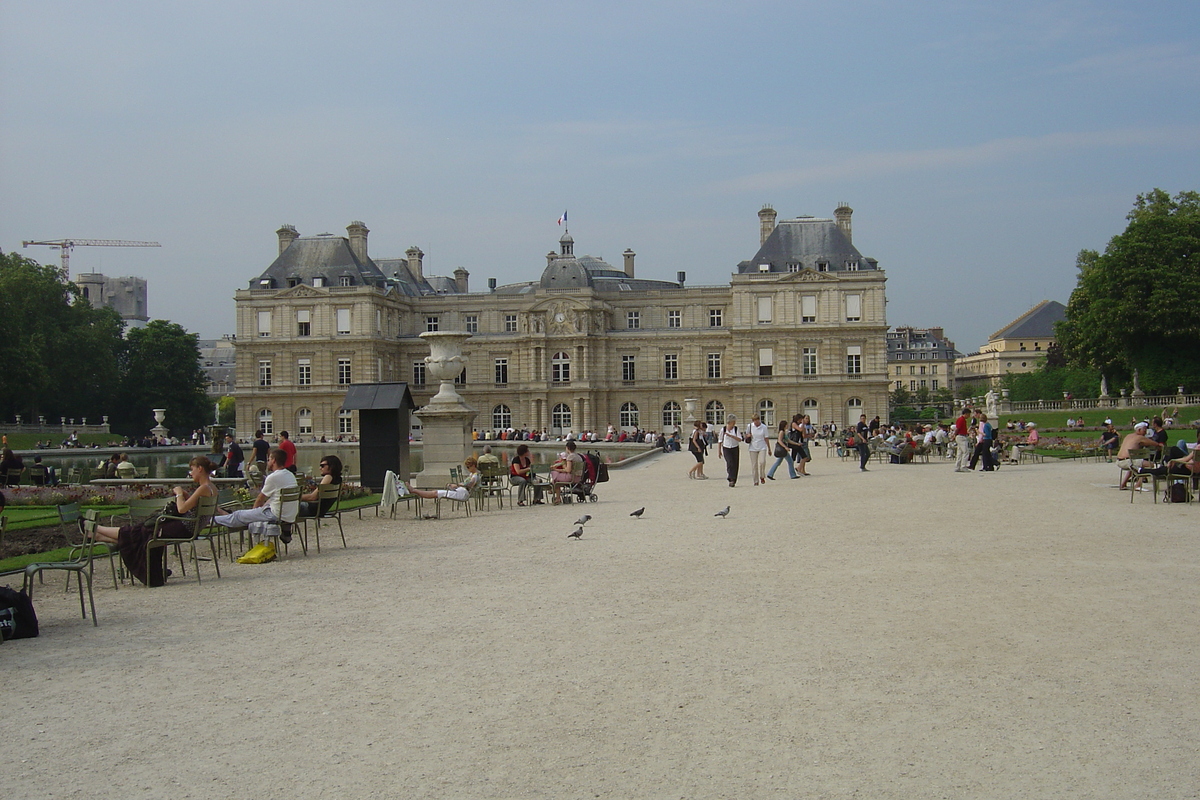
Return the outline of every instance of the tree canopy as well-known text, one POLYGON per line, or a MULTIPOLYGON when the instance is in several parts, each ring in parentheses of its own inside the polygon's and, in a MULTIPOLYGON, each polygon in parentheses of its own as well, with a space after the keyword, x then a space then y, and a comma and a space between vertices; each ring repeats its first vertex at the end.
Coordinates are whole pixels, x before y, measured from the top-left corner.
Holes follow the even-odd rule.
POLYGON ((1158 188, 1137 198, 1123 233, 1113 236, 1103 254, 1083 249, 1077 258, 1078 282, 1068 305, 1066 319, 1058 324, 1057 336, 1070 367, 1094 369, 1106 375, 1112 388, 1131 388, 1134 369, 1138 371, 1141 388, 1150 393, 1173 393, 1179 384, 1196 388, 1200 381, 1200 243, 1200 192, 1182 192, 1173 197, 1158 188))
POLYGON ((0 383, 0 416, 9 421, 19 414, 29 423, 44 415, 50 423, 64 416, 98 422, 107 414, 114 431, 143 435, 153 424, 152 408, 168 408, 167 426, 176 431, 189 431, 211 418, 196 337, 178 325, 158 320, 124 335, 125 324, 113 309, 94 309, 75 284, 63 279, 57 269, 13 253, 0 254, 0 357, 4 378, 0 383))

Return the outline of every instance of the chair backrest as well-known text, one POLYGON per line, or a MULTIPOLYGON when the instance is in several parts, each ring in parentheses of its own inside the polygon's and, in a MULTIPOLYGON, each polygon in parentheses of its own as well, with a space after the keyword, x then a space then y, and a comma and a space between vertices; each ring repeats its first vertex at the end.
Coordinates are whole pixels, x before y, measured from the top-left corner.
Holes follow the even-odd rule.
POLYGON ((166 500, 162 498, 154 499, 140 499, 134 499, 129 501, 129 508, 126 516, 132 525, 143 521, 162 512, 166 504, 166 500))
POLYGON ((210 525, 218 510, 218 498, 215 494, 211 496, 201 496, 197 502, 196 511, 196 530, 201 530, 210 525))
POLYGON ((56 508, 60 521, 61 525, 75 525, 80 517, 80 504, 78 502, 59 505, 56 508))
POLYGON ((6 478, 8 486, 20 486, 24 468, 8 468, 6 478))
POLYGON ((41 464, 36 464, 28 468, 29 472, 30 483, 35 486, 45 486, 47 471, 46 466, 41 464))
POLYGON ((340 502, 341 494, 341 484, 324 484, 318 486, 318 507, 320 515, 331 515, 337 513, 340 502))
POLYGON ((290 486, 280 490, 280 499, 282 504, 286 504, 295 502, 298 503, 302 493, 300 486, 290 486))

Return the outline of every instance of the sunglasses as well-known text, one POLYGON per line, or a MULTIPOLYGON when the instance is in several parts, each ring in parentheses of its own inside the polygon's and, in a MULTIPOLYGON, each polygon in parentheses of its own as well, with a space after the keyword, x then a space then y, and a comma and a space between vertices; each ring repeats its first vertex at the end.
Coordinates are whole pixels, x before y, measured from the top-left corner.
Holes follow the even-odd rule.
POLYGON ((319 467, 323 468, 327 468, 330 466, 326 463, 321 463, 320 462, 319 467))

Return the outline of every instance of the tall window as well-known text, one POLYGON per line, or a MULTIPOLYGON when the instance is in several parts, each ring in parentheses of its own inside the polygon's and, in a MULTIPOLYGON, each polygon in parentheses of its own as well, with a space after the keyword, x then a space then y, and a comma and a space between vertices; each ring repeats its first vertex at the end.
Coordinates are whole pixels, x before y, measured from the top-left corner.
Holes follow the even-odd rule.
POLYGON ((338 309, 336 313, 337 331, 338 335, 348 335, 351 331, 351 313, 350 309, 338 309))
POLYGON ((667 328, 681 328, 681 310, 668 310, 667 315, 667 328))
POLYGON ((862 375, 862 365, 861 346, 848 346, 846 358, 847 372, 848 375, 862 375))
POLYGON ((819 424, 819 405, 817 400, 813 398, 808 398, 803 401, 803 413, 811 417, 811 422, 814 424, 819 424))
POLYGON ((759 323, 771 323, 773 320, 773 297, 769 296, 765 296, 757 298, 758 320, 759 323))
POLYGON ((809 347, 805 347, 802 351, 802 375, 810 376, 814 376, 818 374, 818 359, 817 348, 809 347))
POLYGON ((721 353, 709 353, 707 356, 707 375, 709 379, 721 379, 721 353))
POLYGON ((639 411, 637 405, 631 402, 625 402, 620 409, 620 423, 621 427, 628 427, 637 428, 639 425, 639 411))
POLYGON ((258 363, 258 372, 259 378, 258 382, 260 387, 267 387, 272 386, 272 364, 270 360, 260 360, 258 363))
POLYGON ((512 416, 510 408, 507 405, 501 404, 494 407, 492 411, 492 428, 500 430, 507 429, 512 427, 512 416))
POLYGON ((631 355, 622 355, 622 381, 635 381, 635 356, 631 355))
POLYGON ((339 358, 337 361, 337 383, 340 385, 349 385, 351 382, 351 359, 347 358, 339 358))
POLYGON ((273 434, 273 415, 271 409, 263 409, 259 412, 258 419, 258 428, 262 430, 266 434, 273 434))
POLYGON ((494 382, 500 385, 504 385, 508 383, 508 358, 494 358, 494 382))
POLYGON ((517 314, 506 314, 504 317, 504 331, 510 333, 517 332, 517 314))
POLYGON ((664 431, 680 426, 681 422, 681 407, 676 401, 669 401, 662 407, 662 427, 664 431))
POLYGON ((678 354, 664 354, 664 380, 678 380, 678 354))
POLYGON ((311 336, 311 309, 300 309, 296 311, 297 325, 297 335, 302 337, 311 336))
POLYGON ((758 352, 758 373, 760 377, 769 377, 773 376, 773 349, 769 348, 760 348, 758 352))
POLYGON ((465 315, 465 328, 468 333, 478 333, 478 315, 472 315, 465 315))
POLYGON ((640 329, 640 311, 627 311, 627 329, 640 329))
POLYGON ((863 414, 863 404, 861 398, 850 398, 847 402, 847 413, 846 422, 847 426, 852 426, 858 423, 859 416, 863 414))
POLYGON ((436 332, 440 330, 440 318, 435 315, 429 315, 425 317, 426 332, 436 332))
POLYGON ((714 400, 706 404, 705 409, 705 420, 710 426, 717 425, 723 425, 725 422, 725 410, 723 405, 720 401, 714 400))
POLYGON ((572 420, 570 407, 566 404, 560 403, 553 407, 551 415, 551 422, 552 428, 559 429, 559 431, 565 431, 571 428, 572 420))
POLYGON ((917 382, 915 379, 909 381, 909 387, 910 391, 915 391, 917 388, 917 382))
POLYGON ((306 435, 310 435, 313 433, 312 410, 305 408, 298 410, 297 417, 297 429, 299 434, 306 435))
POLYGON ((817 297, 814 295, 804 295, 801 299, 801 323, 815 323, 817 315, 817 297))
POLYGON ((758 405, 758 411, 762 423, 770 428, 774 427, 776 423, 775 416, 775 407, 773 401, 769 399, 762 399, 758 405))
POLYGON ((261 337, 269 337, 271 328, 271 311, 258 311, 258 335, 261 337))
POLYGON ((297 384, 301 386, 308 386, 312 384, 311 369, 311 361, 307 358, 298 359, 297 368, 297 384))
POLYGON ((931 387, 934 391, 938 390, 939 386, 939 379, 932 379, 931 383, 931 387))
POLYGON ((570 383, 570 358, 568 354, 560 351, 553 355, 551 361, 551 368, 552 382, 557 383, 570 383))
POLYGON ((343 410, 339 410, 338 417, 338 434, 353 434, 353 418, 352 411, 343 410))
POLYGON ((856 322, 861 321, 862 313, 862 298, 861 294, 848 294, 845 296, 846 316, 846 322, 856 322))
POLYGON ((417 386, 424 386, 426 382, 426 364, 422 361, 412 363, 413 373, 413 384, 417 386))
POLYGON ((711 308, 709 311, 709 327, 721 327, 723 324, 723 311, 719 308, 711 308))

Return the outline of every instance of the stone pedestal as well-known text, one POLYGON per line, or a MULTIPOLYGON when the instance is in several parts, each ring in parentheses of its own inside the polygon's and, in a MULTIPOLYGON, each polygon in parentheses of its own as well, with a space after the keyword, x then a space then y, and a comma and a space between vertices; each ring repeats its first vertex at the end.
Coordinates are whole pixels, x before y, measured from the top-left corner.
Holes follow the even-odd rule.
POLYGON ((472 431, 477 412, 468 406, 455 389, 453 381, 466 366, 467 360, 461 353, 462 344, 472 334, 455 331, 440 331, 419 334, 430 345, 431 355, 425 358, 427 376, 440 381, 439 391, 428 404, 414 413, 421 419, 423 436, 423 466, 418 483, 423 487, 435 488, 444 485, 449 479, 451 467, 459 467, 472 451, 472 431))

